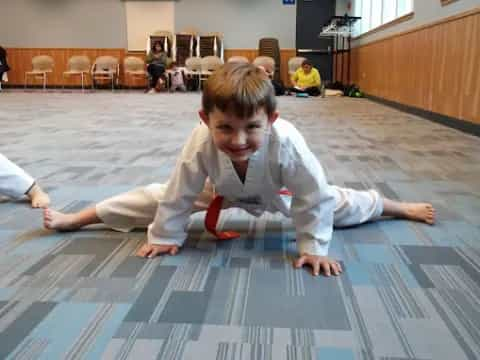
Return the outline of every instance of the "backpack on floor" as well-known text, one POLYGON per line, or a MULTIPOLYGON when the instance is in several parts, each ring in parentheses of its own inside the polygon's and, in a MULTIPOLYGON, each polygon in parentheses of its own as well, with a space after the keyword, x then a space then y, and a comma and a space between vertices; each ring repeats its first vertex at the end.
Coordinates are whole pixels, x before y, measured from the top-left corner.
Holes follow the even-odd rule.
POLYGON ((351 85, 346 87, 344 91, 344 96, 361 98, 365 96, 364 95, 357 85, 353 84, 351 85))

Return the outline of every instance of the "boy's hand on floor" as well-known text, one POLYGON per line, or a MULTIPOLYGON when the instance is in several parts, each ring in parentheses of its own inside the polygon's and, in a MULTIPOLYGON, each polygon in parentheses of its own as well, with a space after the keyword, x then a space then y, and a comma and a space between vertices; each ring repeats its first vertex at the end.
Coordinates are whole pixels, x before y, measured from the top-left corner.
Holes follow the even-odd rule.
POLYGON ((331 274, 338 275, 343 272, 340 264, 335 260, 331 259, 326 256, 312 255, 304 253, 300 257, 295 260, 294 264, 295 268, 300 268, 306 264, 310 265, 313 271, 312 274, 314 276, 318 276, 321 269, 325 276, 330 276, 331 274))
POLYGON ((137 252, 136 255, 141 257, 152 258, 158 255, 164 254, 175 255, 177 254, 178 250, 178 246, 176 245, 158 245, 145 243, 137 252))

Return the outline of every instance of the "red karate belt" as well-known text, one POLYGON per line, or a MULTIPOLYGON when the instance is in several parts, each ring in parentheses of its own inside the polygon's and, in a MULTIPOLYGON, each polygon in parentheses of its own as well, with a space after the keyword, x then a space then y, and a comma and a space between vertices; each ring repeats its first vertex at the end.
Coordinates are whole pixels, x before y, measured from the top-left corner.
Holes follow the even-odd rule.
MULTIPOLYGON (((216 195, 215 197, 208 207, 204 222, 206 230, 209 232, 219 240, 229 240, 234 239, 240 237, 240 233, 233 231, 217 231, 216 229, 221 210, 224 197, 220 195, 216 195)), ((288 189, 283 189, 278 192, 278 194, 283 195, 292 196, 292 193, 288 189)))

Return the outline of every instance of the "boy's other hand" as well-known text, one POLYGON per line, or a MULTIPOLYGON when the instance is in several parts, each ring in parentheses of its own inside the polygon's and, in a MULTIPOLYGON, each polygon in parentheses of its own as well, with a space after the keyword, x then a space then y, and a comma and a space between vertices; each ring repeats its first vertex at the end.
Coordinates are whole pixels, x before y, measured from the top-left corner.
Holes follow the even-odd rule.
POLYGON ((300 268, 306 264, 310 265, 312 268, 312 276, 318 276, 321 269, 325 276, 336 275, 340 275, 343 271, 340 264, 335 260, 331 259, 326 256, 312 255, 304 253, 300 257, 295 260, 294 265, 295 268, 300 268))
POLYGON ((152 258, 158 255, 164 254, 175 255, 177 254, 178 250, 178 246, 176 245, 158 245, 145 243, 137 252, 136 255, 141 257, 152 258))

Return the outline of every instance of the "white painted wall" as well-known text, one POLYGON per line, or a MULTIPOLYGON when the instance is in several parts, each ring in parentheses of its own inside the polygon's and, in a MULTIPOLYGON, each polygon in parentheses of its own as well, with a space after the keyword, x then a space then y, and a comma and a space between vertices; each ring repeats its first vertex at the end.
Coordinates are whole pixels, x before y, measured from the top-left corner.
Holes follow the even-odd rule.
POLYGON ((127 48, 127 37, 125 13, 125 2, 118 0, 0 0, 0 44, 5 47, 74 48, 127 48))
POLYGON ((263 37, 274 37, 278 39, 280 48, 295 48, 296 30, 296 5, 283 5, 282 0, 180 0, 175 3, 175 31, 181 31, 186 28, 195 28, 201 32, 219 32, 224 34, 225 48, 236 49, 256 49, 258 45, 258 40, 263 37))
POLYGON ((0 45, 7 47, 36 47, 45 48, 49 47, 108 48, 125 48, 133 50, 145 50, 147 34, 157 30, 166 30, 179 31, 189 27, 197 28, 201 32, 220 32, 225 35, 225 48, 248 49, 257 48, 259 39, 263 37, 278 37, 281 48, 296 48, 296 5, 283 5, 282 0, 194 0, 160 1, 96 0, 0 0, 0 45))
POLYGON ((128 39, 128 50, 145 50, 147 41, 147 35, 159 30, 166 30, 174 33, 175 29, 174 24, 175 2, 171 1, 134 1, 130 2, 126 2, 126 19, 128 39))

